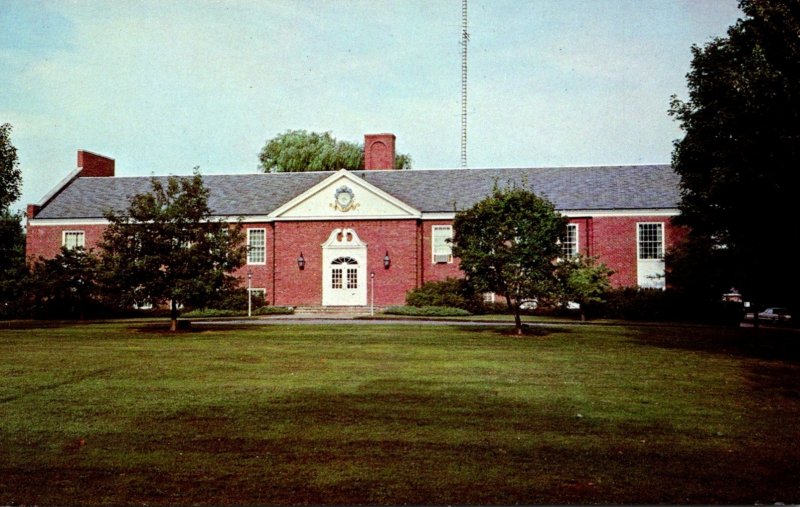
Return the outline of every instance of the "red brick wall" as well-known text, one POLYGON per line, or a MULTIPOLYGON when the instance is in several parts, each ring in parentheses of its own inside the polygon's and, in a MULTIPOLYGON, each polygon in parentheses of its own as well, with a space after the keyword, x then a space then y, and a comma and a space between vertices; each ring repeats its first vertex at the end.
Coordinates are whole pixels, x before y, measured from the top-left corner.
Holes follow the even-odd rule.
POLYGON ((248 288, 248 273, 252 274, 251 284, 253 289, 266 289, 266 298, 269 303, 273 305, 274 294, 272 262, 273 262, 274 231, 272 223, 248 223, 243 225, 242 230, 245 242, 247 242, 247 229, 265 229, 266 243, 265 264, 248 264, 245 257, 245 264, 234 273, 241 281, 241 287, 248 288))
MULTIPOLYGON (((685 231, 672 225, 670 217, 656 216, 637 216, 633 217, 598 217, 591 220, 590 229, 590 238, 591 244, 590 255, 597 256, 607 266, 615 272, 610 279, 614 287, 631 286, 637 286, 637 223, 647 222, 664 224, 664 232, 665 250, 668 250, 684 237, 685 231)), ((581 229, 580 234, 585 234, 581 229)))
MULTIPOLYGON (((313 222, 307 221, 245 224, 245 228, 266 228, 266 265, 245 265, 235 273, 242 279, 242 286, 247 288, 247 272, 253 273, 252 288, 265 288, 269 302, 275 305, 320 305, 322 301, 322 245, 335 228, 352 228, 368 246, 367 274, 375 272, 375 305, 382 306, 403 304, 408 291, 428 281, 463 276, 457 259, 447 264, 433 264, 432 259, 432 225, 451 225, 449 220, 378 220, 374 221, 339 221, 313 222), (392 265, 388 270, 383 267, 383 258, 388 250, 392 265), (302 251, 305 261, 305 270, 298 269, 297 258, 302 251)), ((665 248, 669 249, 685 237, 685 229, 672 226, 669 217, 640 216, 624 217, 572 218, 571 222, 579 224, 579 240, 581 253, 596 256, 616 273, 611 277, 613 286, 635 286, 637 282, 636 224, 640 222, 661 222, 665 224, 665 248)), ((105 226, 99 225, 28 225, 26 253, 29 258, 52 257, 60 252, 63 231, 83 230, 87 249, 96 248, 105 226)))
POLYGON ((459 267, 459 259, 455 257, 451 263, 433 263, 432 234, 432 227, 435 225, 452 225, 452 220, 427 220, 421 222, 421 256, 422 262, 420 268, 422 272, 422 282, 443 280, 447 278, 462 278, 464 274, 459 267))
POLYGON ((591 251, 592 249, 592 219, 589 217, 577 217, 568 219, 570 224, 576 224, 578 227, 578 250, 581 255, 592 255, 591 251))
POLYGON ((62 244, 62 235, 63 231, 84 231, 85 235, 85 249, 97 249, 99 241, 102 239, 102 235, 105 225, 97 224, 93 225, 47 226, 28 225, 27 229, 26 244, 26 255, 29 259, 37 259, 41 256, 47 258, 55 257, 60 251, 62 244))
POLYGON ((303 305, 320 305, 322 301, 322 245, 336 228, 351 228, 367 246, 367 282, 370 273, 374 272, 374 302, 377 307, 404 304, 406 292, 416 286, 417 272, 417 250, 415 242, 408 240, 416 236, 416 223, 412 220, 361 221, 336 221, 326 222, 275 222, 274 249, 275 283, 273 304, 294 306, 303 305), (383 258, 388 250, 391 261, 390 269, 384 269, 383 258), (302 251, 305 261, 305 268, 300 270, 296 261, 302 251))

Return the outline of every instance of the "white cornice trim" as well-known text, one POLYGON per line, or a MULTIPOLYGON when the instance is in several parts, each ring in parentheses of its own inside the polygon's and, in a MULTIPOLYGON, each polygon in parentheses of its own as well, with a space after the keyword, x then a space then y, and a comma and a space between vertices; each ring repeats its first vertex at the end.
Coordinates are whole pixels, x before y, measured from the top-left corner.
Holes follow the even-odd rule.
MULTIPOLYGON (((564 211, 558 210, 562 215, 572 218, 579 217, 621 217, 644 216, 676 216, 680 214, 679 209, 641 209, 619 210, 568 210, 564 211)), ((422 220, 453 220, 456 214, 455 212, 438 212, 428 213, 422 212, 422 220)))
MULTIPOLYGON (((453 220, 456 214, 452 212, 438 212, 436 213, 422 213, 418 216, 400 215, 344 216, 339 218, 328 216, 292 217, 275 217, 266 215, 228 216, 213 216, 211 220, 218 220, 222 219, 231 223, 236 223, 241 217, 242 223, 267 223, 285 221, 339 221, 344 219, 356 221, 377 220, 409 220, 413 219, 432 220, 453 220)), ((571 218, 627 217, 646 216, 672 217, 679 215, 680 211, 676 209, 643 209, 621 210, 576 210, 560 211, 562 215, 571 218)), ((69 219, 31 219, 28 223, 32 226, 61 226, 84 225, 106 225, 110 222, 104 218, 71 218, 69 219)))
POLYGON ((567 217, 623 217, 646 216, 676 216, 681 213, 677 208, 671 209, 665 209, 640 209, 618 210, 574 210, 558 211, 563 215, 567 217))
POLYGON ((423 211, 421 218, 424 220, 453 220, 456 214, 455 212, 444 212, 424 213, 423 211))
POLYGON ((66 226, 89 225, 108 225, 109 221, 104 218, 83 218, 61 219, 37 219, 35 218, 28 221, 28 226, 66 226))

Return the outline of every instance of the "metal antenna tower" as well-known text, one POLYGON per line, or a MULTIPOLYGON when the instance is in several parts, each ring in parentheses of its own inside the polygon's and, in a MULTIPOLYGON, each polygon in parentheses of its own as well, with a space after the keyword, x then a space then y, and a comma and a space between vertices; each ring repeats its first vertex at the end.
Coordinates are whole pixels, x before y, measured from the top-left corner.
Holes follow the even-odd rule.
POLYGON ((461 160, 460 158, 461 167, 467 168, 467 48, 469 37, 467 18, 467 0, 462 0, 462 35, 461 39, 462 53, 461 111, 461 160))

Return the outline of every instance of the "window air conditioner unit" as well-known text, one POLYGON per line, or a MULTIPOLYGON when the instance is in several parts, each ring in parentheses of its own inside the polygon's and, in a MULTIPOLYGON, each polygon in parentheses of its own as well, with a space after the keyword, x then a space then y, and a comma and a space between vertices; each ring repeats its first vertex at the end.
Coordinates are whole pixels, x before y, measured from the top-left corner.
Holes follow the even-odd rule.
POLYGON ((446 263, 450 262, 450 255, 448 254, 435 254, 434 257, 434 262, 437 263, 446 263))

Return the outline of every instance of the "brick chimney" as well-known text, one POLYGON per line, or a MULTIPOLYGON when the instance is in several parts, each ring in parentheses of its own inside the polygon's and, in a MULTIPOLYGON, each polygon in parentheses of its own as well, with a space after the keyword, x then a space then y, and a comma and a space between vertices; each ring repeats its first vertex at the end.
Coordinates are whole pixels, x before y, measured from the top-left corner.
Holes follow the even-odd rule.
POLYGON ((39 205, 35 204, 28 204, 27 206, 26 213, 26 217, 29 219, 35 218, 41 208, 39 205))
POLYGON ((77 153, 77 166, 80 170, 79 177, 113 177, 115 174, 115 161, 113 159, 80 149, 77 153))
POLYGON ((394 134, 385 133, 381 134, 366 134, 364 145, 364 166, 365 170, 378 170, 395 169, 395 141, 396 137, 394 134))

